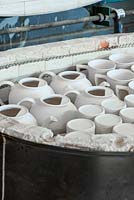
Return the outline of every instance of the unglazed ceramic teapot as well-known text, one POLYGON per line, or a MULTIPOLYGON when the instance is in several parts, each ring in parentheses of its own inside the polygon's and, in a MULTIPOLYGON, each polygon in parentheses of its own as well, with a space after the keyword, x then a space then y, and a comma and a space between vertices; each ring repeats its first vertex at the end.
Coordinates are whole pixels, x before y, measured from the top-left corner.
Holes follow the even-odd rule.
POLYGON ((70 99, 66 96, 57 94, 54 94, 46 98, 43 97, 35 101, 35 100, 31 98, 27 98, 21 101, 19 104, 27 106, 26 105, 26 103, 29 102, 32 104, 30 111, 35 117, 36 118, 39 125, 49 128, 55 133, 63 133, 65 132, 66 124, 69 120, 73 119, 76 117, 77 111, 76 107, 71 103, 70 99))
POLYGON ((69 91, 71 90, 75 90, 82 91, 90 87, 91 86, 91 82, 86 78, 85 74, 81 73, 82 72, 70 71, 66 71, 62 72, 57 75, 55 73, 51 72, 44 72, 38 77, 42 78, 44 78, 43 77, 47 79, 47 77, 51 77, 51 81, 50 86, 54 89, 55 93, 64 94, 69 91))
POLYGON ((15 104, 19 102, 21 100, 27 97, 30 97, 36 99, 43 97, 46 97, 50 95, 50 94, 54 94, 54 93, 53 89, 49 86, 48 85, 46 81, 42 79, 32 77, 26 78, 20 80, 17 85, 10 81, 4 81, 0 82, 0 86, 7 85, 11 86, 11 90, 9 94, 9 103, 11 104, 15 104))
POLYGON ((71 91, 65 94, 67 95, 67 96, 71 98, 71 96, 75 95, 75 97, 73 101, 75 104, 77 108, 78 108, 83 105, 95 104, 96 105, 101 105, 101 102, 105 100, 106 99, 110 99, 117 98, 114 94, 113 90, 109 88, 101 86, 93 86, 89 88, 82 92, 75 91, 71 91))
POLYGON ((11 118, 19 122, 20 123, 32 125, 37 125, 37 122, 33 115, 30 113, 29 112, 27 108, 19 105, 11 104, 6 105, 0 106, 0 114, 9 118, 11 118))

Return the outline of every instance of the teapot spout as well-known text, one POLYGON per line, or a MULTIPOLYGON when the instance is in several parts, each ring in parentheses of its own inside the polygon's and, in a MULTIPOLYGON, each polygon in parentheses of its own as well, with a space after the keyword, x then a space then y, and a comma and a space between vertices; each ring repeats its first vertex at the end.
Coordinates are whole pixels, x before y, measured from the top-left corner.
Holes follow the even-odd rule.
POLYGON ((76 99, 80 94, 80 92, 76 90, 71 90, 67 92, 64 94, 64 95, 70 98, 71 102, 74 103, 75 103, 76 99))
POLYGON ((50 125, 55 122, 58 122, 58 120, 55 116, 51 116, 44 122, 43 127, 48 127, 48 129, 50 125))

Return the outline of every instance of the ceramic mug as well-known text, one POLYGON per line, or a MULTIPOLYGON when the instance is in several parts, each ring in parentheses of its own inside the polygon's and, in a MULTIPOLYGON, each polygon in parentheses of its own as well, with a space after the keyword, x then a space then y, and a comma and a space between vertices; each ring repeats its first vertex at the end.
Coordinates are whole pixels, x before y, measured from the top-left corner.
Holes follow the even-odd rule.
POLYGON ((79 106, 78 112, 79 110, 79 116, 87 119, 94 120, 94 118, 102 114, 105 114, 105 111, 103 107, 99 105, 89 104, 91 105, 84 105, 80 107, 79 106))
POLYGON ((127 107, 134 107, 134 94, 130 94, 130 95, 125 96, 124 100, 126 103, 127 107))
POLYGON ((83 131, 88 133, 89 134, 95 134, 95 126, 94 122, 88 119, 80 118, 76 119, 74 119, 68 122, 66 126, 66 131, 67 133, 77 131, 83 131))
POLYGON ((125 108, 120 111, 120 115, 124 123, 134 123, 134 108, 132 107, 128 107, 130 108, 125 108))
POLYGON ((106 113, 110 114, 114 114, 118 115, 121 109, 126 108, 126 106, 125 102, 118 99, 106 99, 108 100, 104 100, 101 104, 103 108, 104 108, 106 113))
POLYGON ((116 53, 114 54, 113 54, 109 56, 109 60, 114 61, 112 62, 116 63, 117 68, 119 68, 126 69, 131 67, 134 63, 134 56, 132 54, 124 53, 116 53))
POLYGON ((128 85, 128 83, 134 80, 134 73, 131 71, 127 69, 114 69, 116 70, 112 70, 107 73, 107 75, 96 74, 95 77, 95 79, 96 85, 100 84, 100 79, 102 83, 101 84, 103 85, 102 79, 104 81, 104 85, 105 85, 105 81, 107 81, 110 85, 110 86, 114 91, 118 97, 119 97, 122 101, 127 94, 128 94, 128 90, 126 86, 128 85))
POLYGON ((98 115, 95 119, 96 133, 97 134, 103 134, 112 133, 113 129, 114 126, 118 124, 121 124, 122 122, 121 116, 120 118, 119 116, 112 114, 104 114, 99 116, 98 115))
POLYGON ((94 59, 96 60, 92 60, 88 62, 88 65, 77 64, 76 67, 77 71, 80 71, 82 69, 87 69, 88 71, 88 77, 90 81, 91 81, 94 86, 95 84, 95 74, 103 74, 103 75, 107 73, 107 72, 116 68, 116 64, 109 60, 103 59, 94 59))
POLYGON ((91 135, 84 131, 73 131, 75 132, 70 132, 66 134, 63 138, 62 143, 63 141, 66 146, 69 145, 74 146, 78 147, 76 146, 84 147, 89 146, 89 145, 91 141, 91 135))
POLYGON ((118 125, 117 125, 113 128, 113 132, 123 136, 130 136, 134 137, 134 124, 130 123, 123 123, 118 125))
POLYGON ((10 104, 6 105, 0 106, 0 114, 9 118, 11 118, 19 122, 20 123, 32 125, 37 125, 37 122, 34 116, 30 113, 29 112, 27 108, 23 106, 13 104, 10 104))
POLYGON ((13 82, 9 81, 4 81, 0 82, 0 87, 4 85, 8 85, 11 86, 11 90, 9 94, 9 103, 12 104, 16 104, 21 100, 27 97, 31 97, 32 98, 37 99, 43 96, 46 97, 50 95, 50 94, 54 94, 54 93, 53 89, 49 86, 48 86, 47 82, 42 79, 37 78, 33 77, 30 77, 22 79, 17 83, 19 84, 14 84, 13 82))

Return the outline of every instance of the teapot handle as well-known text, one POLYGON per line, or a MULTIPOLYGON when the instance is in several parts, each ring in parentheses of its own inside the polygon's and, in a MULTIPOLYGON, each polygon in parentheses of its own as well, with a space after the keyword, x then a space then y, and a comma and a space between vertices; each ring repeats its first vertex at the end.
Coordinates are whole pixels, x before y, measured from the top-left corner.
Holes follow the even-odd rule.
POLYGON ((88 65, 80 64, 76 64, 76 71, 80 72, 82 70, 80 69, 87 70, 88 69, 88 65))
POLYGON ((15 85, 13 82, 9 81, 1 81, 0 83, 0 87, 5 86, 3 85, 7 85, 11 87, 14 87, 15 85))
POLYGON ((46 72, 42 72, 39 76, 39 78, 46 80, 48 83, 48 84, 52 82, 53 77, 57 76, 56 75, 54 72, 48 71, 44 71, 46 72), (47 80, 50 76, 51 80, 49 80, 51 81, 47 80))
POLYGON ((129 87, 127 86, 120 85, 116 85, 116 93, 117 97, 121 100, 124 100, 124 97, 129 94, 129 87), (123 94, 122 95, 122 93, 123 93, 123 94))
POLYGON ((33 104, 37 103, 36 102, 33 98, 27 98, 29 97, 25 98, 18 102, 17 104, 20 105, 24 106, 30 110, 33 104))
POLYGON ((106 87, 110 87, 110 85, 107 81, 107 76, 102 74, 95 74, 95 85, 103 86, 106 87))
POLYGON ((73 103, 75 103, 77 96, 80 95, 80 92, 76 90, 69 90, 71 91, 67 91, 64 95, 68 97, 71 101, 73 103))

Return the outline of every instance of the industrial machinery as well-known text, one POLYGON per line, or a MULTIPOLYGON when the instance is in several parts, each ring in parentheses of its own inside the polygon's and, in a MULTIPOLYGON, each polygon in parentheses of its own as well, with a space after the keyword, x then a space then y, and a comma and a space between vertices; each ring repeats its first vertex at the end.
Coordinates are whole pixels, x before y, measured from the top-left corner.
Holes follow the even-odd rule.
MULTIPOLYGON (((75 0, 72 4, 67 1, 67 3, 60 0, 55 2, 57 2, 54 7, 50 1, 41 0, 40 2, 34 1, 36 3, 43 6, 45 1, 46 2, 44 10, 41 10, 34 6, 33 1, 16 1, 18 0, 8 1, 1 0, 0 7, 1 17, 4 16, 6 17, 0 19, 1 20, 0 27, 0 50, 4 50, 12 48, 38 44, 52 42, 81 37, 88 37, 94 35, 103 34, 118 33, 125 32, 129 29, 132 31, 133 24, 131 18, 134 13, 132 9, 130 10, 123 9, 118 5, 125 5, 127 1, 123 0, 103 0, 105 1, 97 0, 91 0, 79 1, 79 3, 75 0), (45 14, 34 17, 35 16, 26 16, 26 13, 19 12, 17 13, 7 13, 9 12, 13 12, 13 9, 6 9, 5 5, 6 6, 14 5, 16 3, 23 3, 27 4, 29 2, 29 6, 34 13, 27 13, 27 15, 34 14, 45 14), (48 5, 53 6, 49 8, 49 12, 46 10, 48 5), (119 9, 114 9, 117 3, 119 9), (11 17, 8 16, 14 16, 17 15, 21 16, 11 17), (126 17, 126 20, 123 19, 126 17)), ((23 7, 19 6, 19 9, 23 10, 23 7)), ((16 6, 15 9, 16 12, 16 6)))
MULTIPOLYGON (((43 144, 39 144, 6 135, 6 131, 13 125, 10 122, 5 128, 1 122, 0 129, 0 194, 1 200, 93 200, 134 200, 134 152, 92 152, 86 149, 81 150, 65 148, 43 144)), ((108 4, 126 1, 107 0, 101 1, 92 1, 93 4, 89 5, 90 0, 82 0, 84 3, 71 6, 70 8, 77 8, 77 16, 74 16, 75 10, 66 12, 71 12, 71 18, 67 19, 64 12, 43 15, 45 19, 50 19, 38 24, 32 24, 30 20, 36 21, 37 16, 30 17, 24 16, 24 12, 20 14, 22 16, 16 19, 20 22, 8 27, 4 26, 0 31, 1 42, 0 49, 5 50, 16 47, 23 47, 11 50, 0 53, 0 81, 11 79, 15 81, 20 76, 28 76, 41 71, 48 70, 62 71, 66 68, 78 62, 95 58, 108 56, 112 50, 120 50, 125 49, 124 53, 128 47, 134 48, 133 34, 126 35, 120 34, 104 36, 107 33, 123 33, 123 25, 126 27, 134 25, 130 23, 124 24, 123 18, 134 15, 134 10, 115 9, 108 4), (50 42, 81 37, 87 37, 95 35, 103 33, 103 40, 109 43, 106 48, 99 48, 102 41, 102 37, 94 37, 94 44, 92 38, 85 38, 78 40, 63 42, 61 46, 57 44, 47 45, 43 44, 50 42), (35 45, 27 48, 22 46, 35 45), (92 48, 89 47, 92 42, 92 48), (59 20, 59 16, 63 16, 59 20), (36 44, 42 44, 37 46, 36 44)), ((10 6, 10 2, 14 3, 18 0, 0 0, 0 13, 3 8, 3 16, 7 16, 8 12, 11 16, 12 9, 7 10, 3 5, 10 6)), ((30 3, 43 3, 43 0, 31 0, 30 3)), ((27 4, 28 0, 19 0, 18 3, 27 4)), ((19 128, 14 128, 14 132, 19 133, 19 128)), ((53 5, 51 12, 55 10, 55 5, 53 5)), ((24 130, 20 129, 22 133, 27 129, 23 126, 24 130)), ((43 11, 37 10, 41 14, 46 13, 43 11)), ((34 6, 34 10, 30 10, 29 14, 36 10, 34 6)), ((20 5, 19 9, 24 11, 20 5)), ((8 21, 9 18, 2 18, 5 19, 8 21)), ((81 2, 79 1, 71 1, 74 2, 81 2)))

